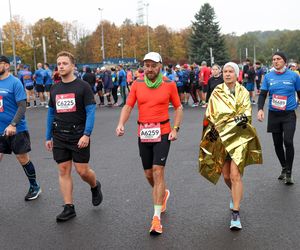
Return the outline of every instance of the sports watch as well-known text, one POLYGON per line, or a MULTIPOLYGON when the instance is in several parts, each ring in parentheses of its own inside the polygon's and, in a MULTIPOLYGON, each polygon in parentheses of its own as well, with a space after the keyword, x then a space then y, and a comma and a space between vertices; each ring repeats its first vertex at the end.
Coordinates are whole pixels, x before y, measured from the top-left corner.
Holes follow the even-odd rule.
POLYGON ((176 130, 177 133, 179 131, 180 127, 179 126, 175 126, 172 128, 176 130))

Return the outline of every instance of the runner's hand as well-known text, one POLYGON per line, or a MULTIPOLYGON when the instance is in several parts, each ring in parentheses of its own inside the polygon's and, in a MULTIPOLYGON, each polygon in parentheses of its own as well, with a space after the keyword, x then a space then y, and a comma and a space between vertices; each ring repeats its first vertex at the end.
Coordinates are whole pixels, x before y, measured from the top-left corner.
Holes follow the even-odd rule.
POLYGON ((116 135, 119 136, 123 136, 125 132, 124 130, 124 126, 122 125, 118 125, 116 129, 116 135))
POLYGON ((177 140, 177 131, 175 129, 171 129, 173 130, 169 133, 168 140, 173 141, 177 140))
POLYGON ((48 140, 45 142, 45 146, 48 151, 52 151, 53 147, 53 141, 52 140, 48 140))
POLYGON ((210 141, 213 142, 217 140, 219 136, 218 132, 215 128, 213 125, 208 133, 208 136, 210 141))
POLYGON ((257 117, 258 121, 262 122, 264 119, 264 112, 262 109, 258 111, 257 117))
POLYGON ((11 125, 9 125, 5 130, 4 132, 6 136, 12 136, 16 134, 16 127, 11 125))
POLYGON ((86 148, 89 144, 89 140, 90 140, 89 136, 85 135, 83 135, 80 139, 77 145, 78 145, 78 148, 86 148))
POLYGON ((237 126, 242 126, 244 129, 244 125, 246 125, 246 124, 249 120, 247 116, 244 114, 243 115, 237 116, 234 118, 235 122, 236 122, 237 126))

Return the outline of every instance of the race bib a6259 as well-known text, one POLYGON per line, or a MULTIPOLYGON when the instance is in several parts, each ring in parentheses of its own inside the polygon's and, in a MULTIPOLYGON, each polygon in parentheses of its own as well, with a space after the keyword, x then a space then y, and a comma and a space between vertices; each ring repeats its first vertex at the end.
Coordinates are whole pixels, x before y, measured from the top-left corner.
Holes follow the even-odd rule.
POLYGON ((151 123, 147 124, 140 124, 140 136, 141 142, 160 142, 161 140, 161 134, 160 123, 151 123))
POLYGON ((69 93, 65 94, 62 94, 56 95, 56 109, 57 113, 61 113, 74 112, 76 111, 76 106, 75 93, 69 93))
POLYGON ((272 96, 272 107, 279 110, 286 110, 287 102, 287 96, 282 96, 274 94, 272 96))
POLYGON ((3 98, 3 96, 0 96, 0 112, 4 112, 3 98))

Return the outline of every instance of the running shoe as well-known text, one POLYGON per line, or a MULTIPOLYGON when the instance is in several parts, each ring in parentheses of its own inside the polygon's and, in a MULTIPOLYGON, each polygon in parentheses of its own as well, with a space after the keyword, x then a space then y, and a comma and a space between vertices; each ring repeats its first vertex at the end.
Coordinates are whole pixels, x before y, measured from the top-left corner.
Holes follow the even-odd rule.
POLYGON ((286 185, 293 185, 294 183, 292 176, 287 174, 284 180, 286 185))
POLYGON ((232 209, 233 211, 233 207, 234 207, 232 199, 231 198, 229 206, 231 211, 232 209))
POLYGON ((96 206, 100 205, 103 199, 103 196, 101 190, 101 185, 99 181, 97 179, 96 182, 96 186, 95 188, 91 188, 92 196, 92 203, 95 207, 96 206))
POLYGON ((162 213, 164 213, 166 210, 167 206, 167 202, 169 198, 170 194, 170 192, 167 188, 165 191, 165 195, 163 201, 161 212, 162 213))
POLYGON ((73 204, 66 204, 62 207, 64 207, 63 211, 56 217, 56 221, 59 222, 64 222, 76 216, 75 208, 73 204))
POLYGON ((230 229, 233 230, 240 230, 242 229, 241 220, 240 222, 240 217, 239 213, 236 213, 232 212, 232 216, 230 225, 230 229))
POLYGON ((151 235, 158 235, 162 234, 162 226, 159 218, 157 217, 159 216, 154 216, 152 222, 151 226, 150 231, 149 231, 151 235))
POLYGON ((282 169, 281 173, 278 178, 278 180, 284 180, 286 177, 286 169, 282 169))
POLYGON ((37 199, 40 194, 42 191, 39 185, 35 186, 30 186, 29 190, 25 197, 25 201, 29 201, 37 199))

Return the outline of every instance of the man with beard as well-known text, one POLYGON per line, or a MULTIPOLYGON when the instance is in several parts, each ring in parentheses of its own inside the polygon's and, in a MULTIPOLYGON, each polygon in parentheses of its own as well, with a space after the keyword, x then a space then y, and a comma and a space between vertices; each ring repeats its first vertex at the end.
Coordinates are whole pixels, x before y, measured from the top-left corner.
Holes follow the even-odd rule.
POLYGON ((56 218, 57 222, 64 222, 76 216, 72 193, 73 187, 73 183, 71 173, 73 162, 77 172, 83 180, 88 183, 91 188, 92 196, 92 204, 97 207, 103 200, 101 189, 101 184, 96 178, 95 172, 90 167, 88 163, 90 156, 90 137, 94 124, 95 108, 96 106, 93 93, 88 83, 74 76, 75 58, 70 52, 62 51, 57 56, 57 65, 62 81, 52 86, 50 92, 50 96, 47 123, 46 141, 45 145, 48 151, 53 150, 53 156, 58 165, 59 173, 59 180, 60 188, 64 201, 64 210, 56 218))
POLYGON ((25 199, 27 201, 33 200, 37 198, 41 192, 41 188, 36 181, 36 177, 35 168, 29 157, 28 151, 31 151, 30 139, 25 118, 26 104, 26 95, 22 84, 19 79, 13 76, 9 73, 10 65, 9 59, 4 56, 0 56, 0 159, 3 154, 9 154, 14 153, 17 159, 22 166, 27 177, 30 183, 30 187, 25 199))
POLYGON ((170 141, 176 140, 183 113, 181 103, 177 91, 176 84, 161 74, 162 62, 161 56, 155 52, 150 52, 144 56, 144 67, 145 75, 144 79, 137 79, 133 84, 125 106, 122 109, 118 125, 116 129, 117 136, 123 136, 125 131, 124 127, 136 102, 138 103, 139 116, 137 121, 138 125, 138 129, 139 139, 138 138, 139 151, 143 166, 145 175, 152 188, 154 208, 154 214, 150 230, 150 234, 162 234, 161 213, 166 211, 166 204, 170 194, 170 190, 166 189, 166 184, 164 178, 164 170, 170 146, 170 141), (174 125, 171 129, 168 112, 168 108, 170 101, 175 109, 174 125))

